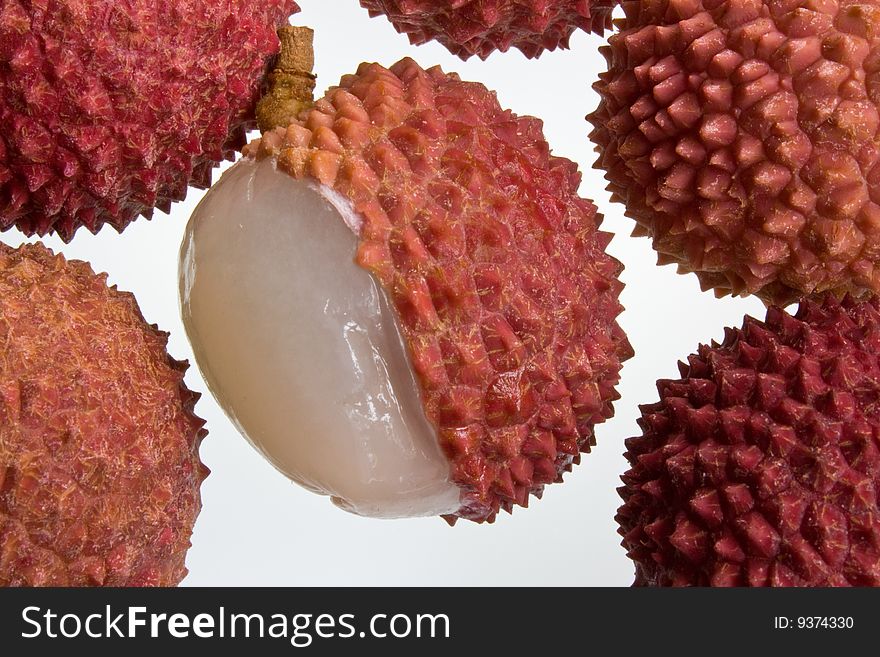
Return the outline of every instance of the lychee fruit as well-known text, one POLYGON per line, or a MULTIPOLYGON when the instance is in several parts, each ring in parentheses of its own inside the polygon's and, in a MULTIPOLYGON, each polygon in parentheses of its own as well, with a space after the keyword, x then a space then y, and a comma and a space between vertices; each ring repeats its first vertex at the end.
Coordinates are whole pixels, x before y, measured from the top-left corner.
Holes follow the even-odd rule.
POLYGON ((208 472, 199 460, 198 447, 206 432, 192 410, 197 397, 182 384, 185 364, 171 359, 166 352, 167 335, 146 324, 132 295, 107 286, 105 274, 95 275, 88 264, 56 255, 39 243, 13 249, 0 243, 0 586, 175 586, 187 573, 184 562, 193 526, 200 509, 200 483, 208 472))
POLYGON ((16 226, 28 235, 55 233, 68 242, 81 225, 96 233, 105 223, 120 231, 140 214, 150 218, 154 207, 167 212, 172 202, 183 199, 189 186, 208 187, 212 168, 245 143, 245 132, 254 126, 254 112, 267 62, 279 49, 275 28, 299 8, 293 0, 136 0, 124 4, 110 0, 3 0, 0 4, 0 164, 0 231, 16 226))
POLYGON ((505 111, 487 87, 405 59, 390 68, 365 63, 289 126, 265 133, 207 194, 190 220, 181 250, 182 315, 198 363, 213 394, 244 435, 285 475, 355 513, 381 517, 440 515, 491 522, 500 508, 510 511, 562 477, 594 443, 593 426, 611 416, 621 363, 632 351, 618 323, 621 264, 604 252, 611 235, 599 231, 600 216, 592 203, 576 195, 581 177, 574 162, 551 155, 539 120, 505 111))
POLYGON ((361 0, 361 4, 373 17, 384 16, 389 19, 397 31, 407 35, 411 43, 419 45, 435 39, 454 54, 464 59, 476 55, 483 59, 496 51, 506 51, 513 46, 530 58, 538 57, 543 51, 568 47, 569 38, 577 29, 600 34, 611 27, 611 15, 617 0, 361 0))
POLYGON ((719 296, 755 294, 769 303, 785 305, 805 295, 827 291, 859 295, 880 291, 880 126, 880 7, 873 1, 818 3, 801 0, 643 0, 623 3, 625 18, 604 52, 609 68, 594 87, 602 97, 600 106, 589 118, 613 198, 625 203, 627 214, 637 222, 634 234, 651 236, 661 264, 676 263, 681 272, 695 272, 704 290, 712 287, 719 296))
POLYGON ((795 316, 771 306, 764 322, 746 316, 742 329, 727 329, 722 343, 703 346, 680 365, 681 379, 658 381, 659 402, 641 407, 642 436, 628 439, 626 456, 631 466, 620 489, 624 502, 617 515, 625 548, 636 565, 636 585, 756 586, 880 586, 880 405, 880 303, 875 297, 860 303, 847 296, 842 302, 830 295, 821 301, 803 301, 795 316))

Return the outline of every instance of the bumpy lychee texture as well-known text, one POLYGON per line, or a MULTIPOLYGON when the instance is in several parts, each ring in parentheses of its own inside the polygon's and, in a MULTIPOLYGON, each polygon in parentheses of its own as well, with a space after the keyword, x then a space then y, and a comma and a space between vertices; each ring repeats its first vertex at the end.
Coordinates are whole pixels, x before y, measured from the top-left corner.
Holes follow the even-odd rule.
POLYGON ((578 29, 602 34, 604 30, 610 28, 612 11, 617 0, 361 0, 361 5, 369 11, 371 16, 386 16, 398 31, 406 34, 413 44, 424 44, 434 39, 463 59, 476 55, 484 59, 494 52, 515 47, 531 58, 536 57, 546 50, 568 47, 569 37, 578 29))
POLYGON ((626 16, 604 52, 610 67, 595 86, 602 104, 590 118, 613 198, 626 204, 627 214, 637 222, 635 234, 651 236, 661 264, 677 263, 681 272, 695 272, 704 288, 714 288, 717 294, 756 294, 769 303, 786 304, 810 293, 880 291, 880 166, 880 114, 880 4, 874 1, 808 2, 804 0, 646 0, 622 3, 626 16))
POLYGON ((167 335, 146 324, 132 295, 106 286, 106 275, 95 275, 87 263, 64 259, 37 243, 14 249, 0 243, 0 469, 0 586, 115 586, 176 585, 186 574, 184 560, 194 522, 200 509, 199 485, 207 473, 198 456, 198 446, 206 432, 192 411, 197 395, 187 390, 182 383, 186 364, 171 359, 165 350, 167 335))
POLYGON ((658 381, 660 402, 641 407, 643 436, 628 439, 626 455, 631 465, 620 490, 625 503, 617 512, 625 547, 636 564, 636 585, 790 586, 880 585, 880 406, 880 302, 875 298, 864 302, 828 297, 822 302, 804 301, 794 317, 776 307, 769 308, 765 323, 747 316, 741 329, 727 329, 723 343, 703 346, 680 365, 681 379, 658 381))
POLYGON ((268 59, 279 50, 275 28, 299 7, 291 0, 138 0, 122 3, 106 0, 0 0, 0 165, 0 230, 16 226, 29 235, 53 233, 68 241, 82 225, 94 233, 107 223, 119 231, 139 215, 150 217, 154 207, 167 212, 172 202, 183 199, 189 185, 205 188, 211 183, 211 169, 245 143, 245 131, 253 127, 253 113, 268 59))
POLYGON ((600 218, 591 202, 576 196, 580 176, 574 163, 551 155, 539 120, 502 111, 493 92, 435 68, 426 71, 407 58, 390 68, 365 63, 289 127, 267 132, 211 190, 192 216, 181 251, 181 293, 183 318, 199 364, 213 393, 249 440, 289 477, 358 514, 385 517, 435 515, 491 522, 500 508, 509 511, 560 478, 594 443, 593 426, 611 415, 621 362, 631 351, 618 323, 621 265, 603 251, 611 236, 598 230, 600 218))

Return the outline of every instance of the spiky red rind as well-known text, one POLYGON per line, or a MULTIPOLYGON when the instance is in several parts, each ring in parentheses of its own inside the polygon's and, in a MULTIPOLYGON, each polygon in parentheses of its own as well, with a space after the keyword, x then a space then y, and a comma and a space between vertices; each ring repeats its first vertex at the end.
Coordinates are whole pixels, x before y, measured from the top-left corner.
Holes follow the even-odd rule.
POLYGON ((641 407, 642 436, 628 439, 626 456, 631 465, 620 490, 624 502, 617 515, 624 546, 636 565, 636 585, 791 586, 880 586, 880 412, 880 302, 875 298, 859 303, 848 297, 841 302, 829 295, 823 303, 804 301, 794 317, 773 306, 763 322, 746 316, 742 329, 726 329, 723 344, 703 345, 680 366, 682 379, 658 381, 659 402, 641 407))
POLYGON ((599 34, 611 28, 611 15, 617 0, 359 0, 373 17, 386 16, 398 32, 406 34, 412 44, 419 45, 435 39, 454 54, 464 59, 476 55, 484 59, 497 50, 503 52, 514 46, 530 58, 538 57, 544 51, 568 47, 569 38, 578 29, 599 34))
POLYGON ((229 158, 245 143, 245 132, 254 127, 254 111, 267 61, 279 50, 275 28, 300 8, 291 0, 244 1, 190 0, 139 1, 123 5, 109 0, 4 0, 0 5, 0 126, 0 231, 16 226, 28 235, 55 233, 68 242, 81 225, 95 233, 106 223, 120 231, 139 215, 150 217, 154 207, 167 212, 172 202, 184 199, 188 186, 209 187, 212 167, 229 158))
POLYGON ((784 305, 807 294, 829 291, 858 295, 880 291, 880 197, 876 191, 880 159, 880 29, 880 5, 874 0, 817 4, 805 1, 689 0, 646 0, 622 3, 626 15, 604 52, 609 67, 594 86, 602 99, 599 108, 588 117, 594 127, 591 136, 601 152, 597 167, 604 169, 613 198, 625 203, 627 214, 637 222, 634 234, 651 236, 661 264, 676 263, 682 272, 696 272, 704 289, 713 288, 717 294, 756 294, 768 302, 784 305))
POLYGON ((193 525, 201 507, 200 484, 209 471, 199 460, 198 448, 207 431, 192 409, 199 395, 186 389, 182 379, 188 364, 171 359, 166 352, 167 335, 144 321, 133 295, 106 286, 106 275, 95 275, 87 263, 64 259, 37 243, 14 249, 0 243, 0 570, 0 586, 174 586, 186 575, 185 560, 193 525))
POLYGON ((420 385, 426 412, 451 463, 453 480, 463 488, 461 508, 455 516, 490 522, 499 510, 527 504, 529 494, 540 494, 544 485, 558 480, 594 443, 593 426, 611 415, 621 363, 632 351, 618 323, 621 264, 604 251, 611 236, 598 230, 601 217, 592 203, 576 195, 581 177, 574 162, 551 155, 539 120, 504 111, 491 91, 435 68, 426 71, 408 58, 389 68, 363 63, 356 74, 347 76, 294 125, 266 134, 249 152, 276 157, 280 167, 295 177, 312 177, 348 197, 363 220, 357 261, 375 275, 394 302, 420 385))

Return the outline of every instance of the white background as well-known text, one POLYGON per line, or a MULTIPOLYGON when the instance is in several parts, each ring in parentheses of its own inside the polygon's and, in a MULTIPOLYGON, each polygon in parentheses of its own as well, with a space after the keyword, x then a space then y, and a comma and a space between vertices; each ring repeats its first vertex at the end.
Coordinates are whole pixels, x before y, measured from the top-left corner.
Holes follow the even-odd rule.
MULTIPOLYGON (((615 490, 625 466, 623 439, 637 433, 638 404, 656 401, 655 379, 677 376, 676 363, 703 342, 721 338, 725 325, 739 325, 745 312, 763 317, 763 306, 755 299, 717 299, 699 290, 695 276, 679 276, 672 266, 658 268, 648 239, 628 237, 632 224, 619 205, 610 204, 601 172, 591 169, 595 156, 584 117, 598 102, 590 86, 604 66, 599 37, 579 33, 572 39, 571 50, 546 53, 538 60, 526 60, 517 50, 465 63, 435 44, 414 48, 383 19, 370 19, 355 0, 300 0, 304 8, 292 21, 316 29, 316 69, 319 91, 333 84, 363 61, 376 61, 388 66, 407 55, 426 67, 436 64, 497 91, 502 106, 544 119, 546 136, 555 153, 577 161, 585 175, 581 194, 596 201, 606 219, 603 227, 616 235, 608 250, 625 264, 622 323, 638 355, 625 365, 614 419, 597 427, 598 447, 559 485, 549 485, 542 500, 533 500, 530 508, 500 515, 494 525, 460 522, 452 529, 439 518, 387 521, 363 519, 336 509, 328 500, 297 487, 272 468, 242 439, 208 393, 197 405, 197 413, 207 421, 210 432, 200 454, 212 472, 202 488, 203 505, 187 560, 190 573, 184 584, 197 585, 630 585, 633 568, 620 545, 613 517, 620 500, 615 490)), ((44 242, 69 257, 90 261, 96 270, 110 272, 110 282, 135 293, 145 318, 171 333, 169 351, 174 357, 194 360, 179 317, 177 290, 177 253, 187 219, 203 193, 191 189, 187 200, 173 207, 170 217, 157 212, 153 221, 138 220, 119 235, 107 227, 94 237, 83 228, 68 246, 51 237, 44 242)), ((206 394, 205 384, 194 366, 186 378, 189 387, 206 394)), ((15 246, 25 238, 13 230, 2 235, 2 240, 15 246)))

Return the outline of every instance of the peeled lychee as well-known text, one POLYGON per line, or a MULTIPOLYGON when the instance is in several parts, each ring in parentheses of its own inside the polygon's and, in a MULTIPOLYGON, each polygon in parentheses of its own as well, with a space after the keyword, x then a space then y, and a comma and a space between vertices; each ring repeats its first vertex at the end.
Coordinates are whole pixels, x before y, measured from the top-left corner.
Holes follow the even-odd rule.
POLYGON ((537 57, 544 51, 567 47, 570 36, 578 29, 599 34, 611 27, 611 15, 617 0, 360 0, 362 6, 369 10, 371 16, 387 16, 399 33, 405 33, 414 45, 436 40, 464 60, 475 54, 484 59, 496 51, 506 51, 511 47, 517 48, 530 58, 537 57))
POLYGON ((591 202, 576 196, 580 178, 575 163, 551 155, 538 120, 504 111, 487 88, 405 59, 389 69, 365 63, 289 127, 270 131, 209 191, 190 221, 181 251, 181 294, 183 319, 199 365, 214 395, 245 436, 284 474, 357 514, 384 517, 435 515, 491 522, 500 508, 510 510, 561 477, 594 443, 593 426, 611 415, 621 361, 632 353, 618 324, 621 264, 603 251, 611 236, 598 230, 600 218, 591 202))
POLYGON ((880 586, 880 405, 880 302, 875 298, 862 302, 828 296, 823 302, 804 301, 794 317, 772 306, 764 322, 746 316, 742 329, 727 329, 723 343, 703 346, 680 365, 681 379, 658 381, 660 402, 641 407, 643 436, 627 440, 627 458, 631 465, 620 491, 625 503, 617 513, 624 545, 636 565, 636 585, 797 586, 880 586))
POLYGON ((106 222, 119 231, 139 215, 150 217, 154 207, 167 212, 172 202, 183 199, 189 186, 208 187, 213 167, 245 144, 245 132, 254 126, 254 112, 267 62, 279 50, 275 29, 299 8, 293 0, 136 0, 124 3, 107 0, 1 0, 0 5, 0 167, 0 231, 16 226, 27 234, 56 233, 67 242, 81 225, 96 233, 106 222))
POLYGON ((186 574, 184 563, 194 522, 200 510, 199 486, 207 473, 198 456, 198 447, 206 432, 192 410, 197 397, 182 384, 185 364, 171 359, 166 352, 167 335, 146 324, 132 295, 106 286, 106 275, 95 275, 87 263, 64 259, 37 243, 13 249, 0 243, 0 586, 168 586, 177 584, 186 574))
POLYGON ((810 2, 803 0, 643 0, 622 3, 626 16, 604 52, 610 68, 595 86, 602 99, 599 109, 589 117, 595 127, 592 136, 601 153, 598 165, 606 171, 613 197, 622 202, 637 225, 634 234, 651 236, 661 264, 677 263, 681 272, 695 272, 704 288, 714 288, 717 294, 756 294, 765 301, 784 305, 807 294, 880 292, 880 118, 880 6, 872 1, 810 2))

